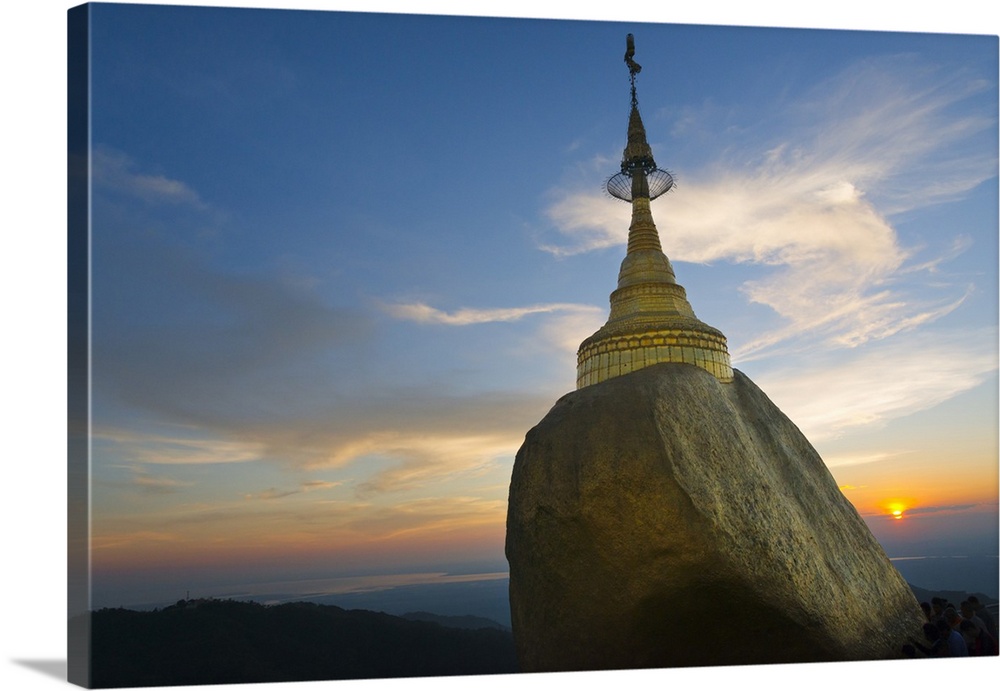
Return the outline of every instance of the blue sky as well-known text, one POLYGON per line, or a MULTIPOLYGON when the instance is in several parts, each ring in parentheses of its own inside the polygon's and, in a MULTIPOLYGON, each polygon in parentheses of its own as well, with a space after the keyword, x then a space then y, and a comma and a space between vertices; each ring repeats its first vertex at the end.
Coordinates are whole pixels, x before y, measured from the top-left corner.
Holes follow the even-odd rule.
MULTIPOLYGON (((241 573, 378 573, 415 568, 501 565, 506 490, 512 458, 524 434, 574 382, 576 345, 604 321, 627 231, 627 206, 603 196, 600 183, 616 170, 625 136, 629 85, 621 57, 626 32, 636 35, 640 105, 658 164, 676 174, 678 188, 652 205, 663 243, 699 317, 726 333, 735 361, 808 435, 888 551, 904 556, 951 548, 996 551, 997 449, 997 38, 664 26, 655 24, 411 18, 216 11, 226 22, 187 22, 188 11, 173 9, 153 20, 132 9, 95 26, 95 98, 94 520, 96 561, 125 578, 149 577, 133 560, 157 554, 174 564, 208 563, 220 579, 241 573), (886 505, 908 501, 908 521, 887 518, 886 505), (270 560, 240 551, 250 541, 270 560)), ((952 30, 946 17, 924 21, 870 12, 865 27, 952 30)), ((687 8, 672 8, 660 21, 706 21, 687 8)), ((732 10, 733 23, 766 21, 766 7, 750 18, 732 10)), ((33 454, 45 434, 35 431, 22 455, 33 454)), ((46 403, 25 392, 25 411, 46 403)))

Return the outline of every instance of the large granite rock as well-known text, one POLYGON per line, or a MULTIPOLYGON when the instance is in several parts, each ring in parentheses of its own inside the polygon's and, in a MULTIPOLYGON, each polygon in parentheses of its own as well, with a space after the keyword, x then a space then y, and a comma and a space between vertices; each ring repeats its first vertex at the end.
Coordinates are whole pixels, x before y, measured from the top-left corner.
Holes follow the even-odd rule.
POLYGON ((746 376, 737 371, 733 382, 725 385, 699 367, 683 364, 659 364, 567 394, 528 435, 515 460, 510 489, 506 540, 513 628, 521 671, 546 671, 895 658, 908 636, 921 637, 922 614, 912 594, 806 438, 746 376))

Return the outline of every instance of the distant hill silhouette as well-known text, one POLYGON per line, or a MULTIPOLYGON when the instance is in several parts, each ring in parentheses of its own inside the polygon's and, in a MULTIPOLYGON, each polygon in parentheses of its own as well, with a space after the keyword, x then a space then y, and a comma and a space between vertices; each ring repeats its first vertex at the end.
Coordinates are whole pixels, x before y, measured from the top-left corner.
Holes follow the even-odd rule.
POLYGON ((491 619, 472 615, 454 616, 448 616, 420 611, 416 612, 409 612, 402 614, 401 618, 413 621, 423 621, 436 623, 446 627, 471 630, 486 628, 510 631, 510 629, 491 619))
POLYGON ((460 629, 363 610, 347 610, 334 606, 299 602, 268 606, 252 602, 208 599, 179 602, 160 610, 143 612, 124 609, 103 609, 92 613, 92 687, 181 685, 488 674, 517 672, 512 633, 498 628, 460 629))

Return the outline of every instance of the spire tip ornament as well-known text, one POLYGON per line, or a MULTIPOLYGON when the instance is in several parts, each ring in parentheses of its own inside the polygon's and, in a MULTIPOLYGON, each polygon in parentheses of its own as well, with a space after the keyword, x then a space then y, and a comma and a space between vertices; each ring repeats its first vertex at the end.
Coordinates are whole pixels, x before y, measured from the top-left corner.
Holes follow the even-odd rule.
POLYGON ((627 144, 623 154, 620 172, 608 179, 605 185, 607 191, 611 196, 629 203, 640 196, 652 200, 669 191, 674 185, 673 176, 667 171, 657 167, 650 147, 646 140, 646 133, 639 113, 635 79, 642 67, 633 60, 635 52, 634 38, 632 34, 627 34, 627 48, 624 59, 629 71, 631 90, 631 109, 629 119, 627 144))
POLYGON ((641 65, 637 64, 633 59, 635 52, 634 38, 633 34, 629 33, 626 38, 627 47, 624 59, 628 66, 634 89, 634 78, 641 70, 641 65))

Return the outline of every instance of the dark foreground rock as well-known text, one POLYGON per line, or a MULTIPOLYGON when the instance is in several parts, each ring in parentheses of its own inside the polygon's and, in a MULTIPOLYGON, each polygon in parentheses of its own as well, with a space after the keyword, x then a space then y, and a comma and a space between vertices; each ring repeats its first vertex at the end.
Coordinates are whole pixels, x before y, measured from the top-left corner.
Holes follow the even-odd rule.
POLYGON ((510 487, 506 550, 510 566, 510 595, 514 636, 521 672, 897 658, 908 636, 921 637, 922 615, 916 600, 806 438, 742 372, 728 385, 695 366, 663 363, 567 394, 528 435, 516 458, 510 487))

